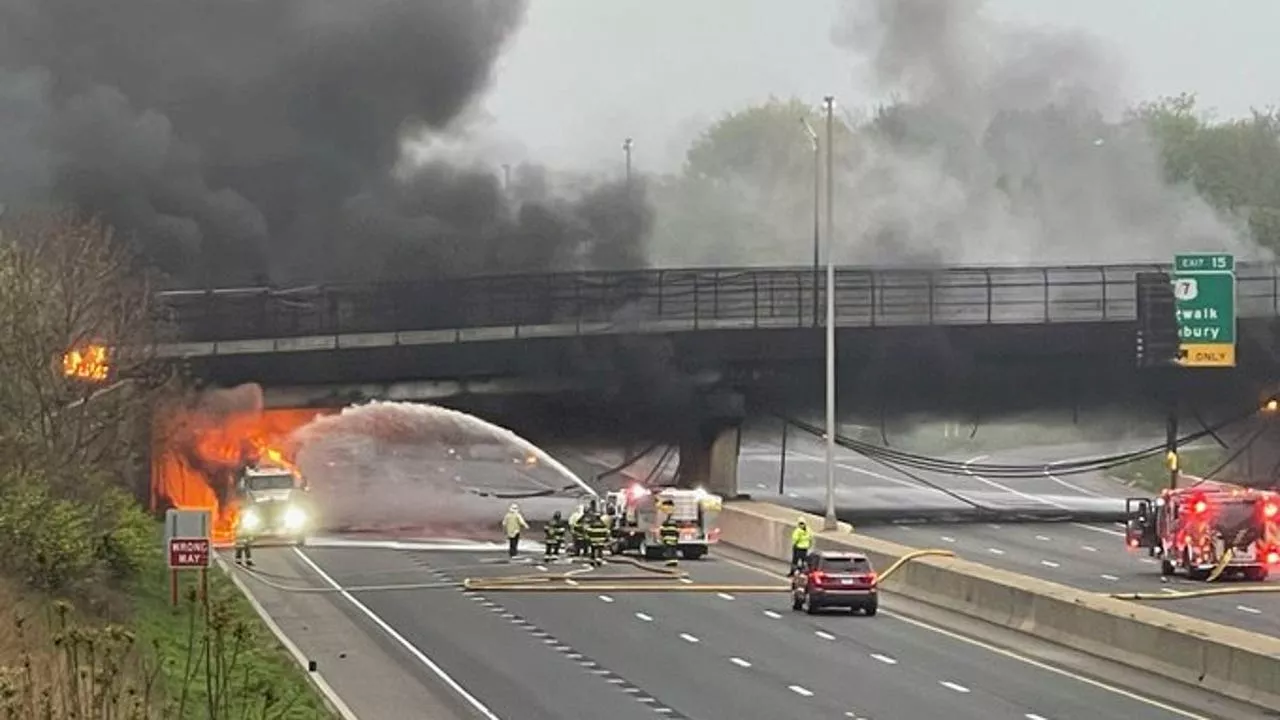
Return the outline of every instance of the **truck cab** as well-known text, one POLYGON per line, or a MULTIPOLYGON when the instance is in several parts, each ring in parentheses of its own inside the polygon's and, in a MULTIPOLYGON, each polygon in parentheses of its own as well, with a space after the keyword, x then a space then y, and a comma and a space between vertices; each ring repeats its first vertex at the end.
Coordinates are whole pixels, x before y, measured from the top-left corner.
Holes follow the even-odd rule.
POLYGON ((300 546, 305 545, 314 521, 307 500, 308 486, 298 473, 288 468, 267 466, 251 466, 244 469, 237 478, 236 495, 238 513, 237 520, 237 535, 258 543, 271 540, 285 541, 300 546))

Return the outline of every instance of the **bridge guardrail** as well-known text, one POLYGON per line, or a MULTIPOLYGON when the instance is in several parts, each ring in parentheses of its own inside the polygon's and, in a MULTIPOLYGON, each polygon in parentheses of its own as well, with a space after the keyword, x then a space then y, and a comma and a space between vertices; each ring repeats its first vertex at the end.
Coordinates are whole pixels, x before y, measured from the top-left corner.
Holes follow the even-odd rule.
MULTIPOLYGON (((810 327, 825 323, 825 271, 815 276, 811 267, 781 268, 675 269, 482 277, 425 282, 319 286, 281 290, 264 288, 169 291, 158 294, 167 316, 176 326, 178 342, 198 342, 412 331, 500 328, 523 328, 571 325, 570 333, 625 332, 630 326, 669 327, 673 330, 810 327)), ((996 325, 1132 321, 1135 317, 1135 273, 1170 268, 1156 265, 956 268, 921 270, 839 268, 836 277, 837 318, 841 327, 996 325)), ((1280 266, 1241 263, 1237 269, 1237 309, 1242 318, 1280 315, 1280 266)))

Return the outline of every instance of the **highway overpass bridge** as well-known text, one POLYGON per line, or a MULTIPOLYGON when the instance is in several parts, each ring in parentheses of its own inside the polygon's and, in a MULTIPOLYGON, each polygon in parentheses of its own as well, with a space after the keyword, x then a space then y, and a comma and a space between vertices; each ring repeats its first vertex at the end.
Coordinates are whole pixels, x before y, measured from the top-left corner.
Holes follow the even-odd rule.
MULTIPOLYGON (((159 295, 175 334, 160 352, 193 363, 196 374, 222 384, 256 381, 267 387, 278 404, 344 404, 372 397, 439 401, 460 396, 582 395, 615 413, 640 412, 633 406, 654 403, 659 419, 695 416, 721 430, 745 410, 737 391, 755 389, 770 402, 820 395, 824 347, 825 275, 804 267, 687 269, 496 276, 408 283, 166 291, 159 295)), ((895 409, 964 405, 992 399, 1005 404, 1075 403, 1088 394, 1112 398, 1144 390, 1134 367, 1135 277, 1138 272, 1170 269, 1160 265, 898 269, 839 268, 834 286, 843 397, 895 409)), ((1237 269, 1237 306, 1240 319, 1238 369, 1185 372, 1184 391, 1216 397, 1250 393, 1273 379, 1280 351, 1280 266, 1241 264, 1237 269)), ((702 451, 726 458, 737 441, 716 430, 699 433, 702 451)))
MULTIPOLYGON (((824 347, 825 275, 815 276, 811 268, 684 269, 481 277, 414 283, 166 291, 159 294, 176 334, 161 352, 193 362, 201 375, 226 383, 255 380, 271 386, 435 382, 429 393, 506 392, 515 378, 540 392, 563 392, 567 386, 620 375, 660 374, 671 368, 705 377, 749 375, 821 362, 824 347)), ((840 268, 836 274, 835 294, 842 374, 877 363, 880 373, 905 370, 918 381, 953 379, 988 364, 1028 363, 1083 368, 1096 377, 1108 368, 1133 368, 1136 273, 1167 266, 1115 266, 946 268, 927 270, 840 268), (923 378, 915 367, 920 362, 932 370, 923 378)), ((1280 266, 1240 265, 1237 274, 1241 366, 1271 366, 1280 349, 1274 332, 1280 312, 1280 266)))

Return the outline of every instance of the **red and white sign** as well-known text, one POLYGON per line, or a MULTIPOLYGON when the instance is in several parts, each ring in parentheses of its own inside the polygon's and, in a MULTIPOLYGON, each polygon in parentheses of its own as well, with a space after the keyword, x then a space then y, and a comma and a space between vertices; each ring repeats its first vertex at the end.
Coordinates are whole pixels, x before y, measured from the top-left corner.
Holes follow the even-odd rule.
POLYGON ((209 567, 211 558, 211 541, 207 538, 170 538, 168 546, 168 563, 170 569, 196 569, 209 567))

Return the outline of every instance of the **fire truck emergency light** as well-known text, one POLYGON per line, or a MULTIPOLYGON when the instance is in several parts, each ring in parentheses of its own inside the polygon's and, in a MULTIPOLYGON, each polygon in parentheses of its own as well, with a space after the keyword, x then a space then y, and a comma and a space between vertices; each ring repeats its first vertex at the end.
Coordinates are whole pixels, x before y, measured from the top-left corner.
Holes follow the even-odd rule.
POLYGON ((1207 508, 1207 503, 1203 500, 1197 500, 1193 506, 1193 513, 1200 514, 1205 512, 1207 508))
POLYGON ((1280 507, 1275 503, 1268 503, 1264 505, 1263 512, 1265 518, 1274 518, 1280 511, 1280 507))

